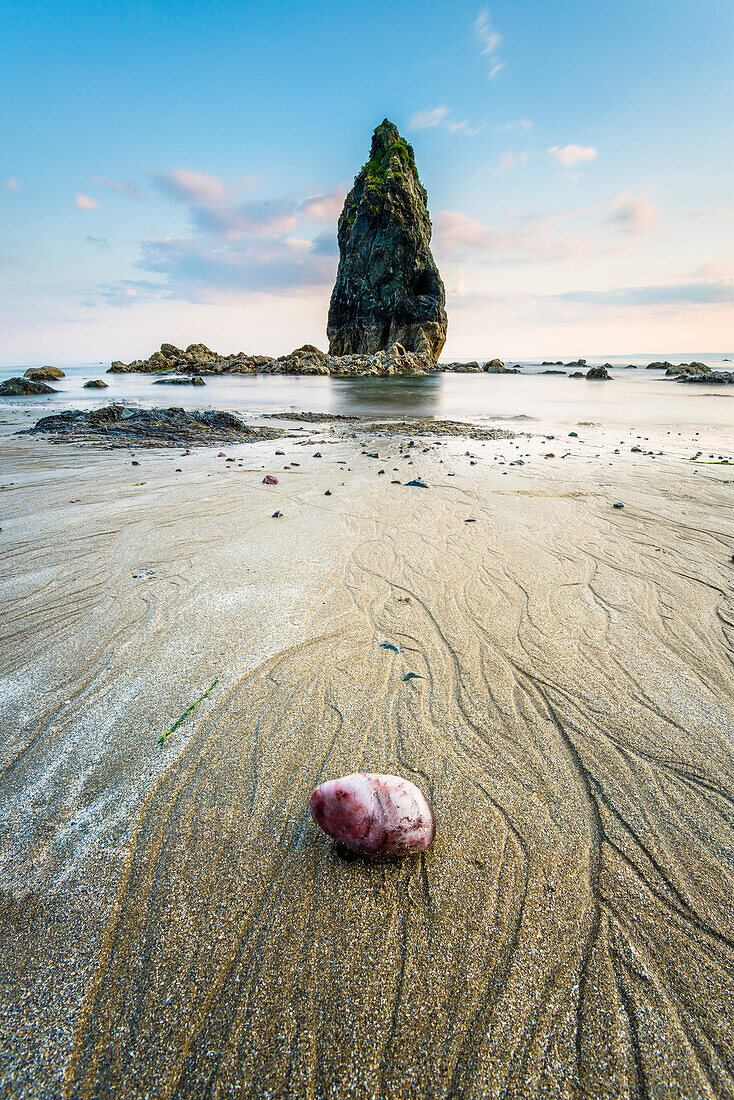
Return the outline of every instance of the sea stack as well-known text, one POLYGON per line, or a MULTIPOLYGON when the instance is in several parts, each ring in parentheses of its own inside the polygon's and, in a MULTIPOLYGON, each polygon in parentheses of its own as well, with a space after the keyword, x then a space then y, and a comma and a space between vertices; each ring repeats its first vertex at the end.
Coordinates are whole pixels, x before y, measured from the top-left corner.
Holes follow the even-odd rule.
POLYGON ((447 330, 444 286, 430 250, 431 225, 427 208, 427 194, 419 180, 412 147, 400 135, 396 127, 386 119, 374 130, 369 159, 360 172, 346 200, 338 224, 339 266, 330 305, 327 330, 330 355, 371 354, 397 344, 436 363, 444 344, 447 330))

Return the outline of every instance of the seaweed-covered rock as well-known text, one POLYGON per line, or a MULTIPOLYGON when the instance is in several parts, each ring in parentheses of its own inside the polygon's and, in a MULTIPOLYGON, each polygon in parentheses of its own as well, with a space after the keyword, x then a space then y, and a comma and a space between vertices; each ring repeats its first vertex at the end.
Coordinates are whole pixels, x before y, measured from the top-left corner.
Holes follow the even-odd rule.
POLYGON ((700 362, 693 361, 689 363, 683 363, 667 367, 665 372, 666 376, 681 377, 690 377, 707 375, 711 373, 711 369, 705 364, 700 362))
POLYGON ((131 445, 154 446, 203 445, 228 442, 246 442, 277 438, 285 434, 279 429, 251 427, 232 413, 214 410, 188 410, 178 407, 143 409, 114 404, 92 410, 70 410, 39 419, 33 427, 19 434, 49 434, 53 442, 72 441, 95 443, 104 443, 109 446, 126 447, 131 445))
POLYGON ((728 371, 715 371, 709 370, 705 372, 693 373, 685 373, 678 376, 676 381, 680 383, 698 383, 734 385, 734 372, 728 371))
POLYGON ((597 366, 591 368, 586 374, 585 376, 587 380, 612 380, 605 366, 597 366))
POLYGON ((436 362, 445 342, 447 327, 444 286, 430 250, 431 225, 427 208, 427 195, 419 180, 412 147, 401 137, 396 127, 386 119, 374 131, 369 159, 360 172, 345 202, 338 226, 340 261, 329 310, 327 330, 330 355, 370 354, 399 343, 404 349, 436 362))
POLYGON ((188 385, 201 386, 205 385, 204 379, 199 376, 173 376, 170 377, 155 379, 152 384, 161 385, 188 385))
POLYGON ((58 392, 43 382, 38 382, 25 378, 17 377, 13 377, 0 383, 0 396, 23 396, 54 393, 58 392))
POLYGON ((38 367, 32 367, 25 371, 24 377, 33 381, 51 381, 60 379, 66 376, 64 371, 60 368, 49 365, 38 367))
POLYGON ((83 388, 98 389, 104 388, 108 388, 108 384, 104 381, 100 379, 91 379, 84 383, 83 388))

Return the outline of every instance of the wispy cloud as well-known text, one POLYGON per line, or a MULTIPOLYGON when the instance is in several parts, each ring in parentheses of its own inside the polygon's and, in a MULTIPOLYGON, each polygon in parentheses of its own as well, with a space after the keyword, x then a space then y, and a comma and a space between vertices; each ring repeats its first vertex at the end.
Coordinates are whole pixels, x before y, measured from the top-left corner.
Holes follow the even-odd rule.
POLYGON ((98 301, 91 300, 82 304, 92 307, 98 305, 100 299, 103 304, 121 307, 130 307, 139 302, 159 296, 162 289, 161 285, 145 280, 122 280, 116 285, 100 285, 95 289, 98 296, 98 301))
POLYGON ((466 120, 455 120, 450 117, 450 110, 446 105, 420 111, 412 115, 408 120, 409 129, 417 131, 435 127, 439 127, 453 133, 461 133, 469 137, 475 136, 484 129, 484 125, 474 126, 466 120))
POLYGON ((99 207, 99 202, 93 198, 83 193, 78 193, 75 197, 75 205, 80 209, 90 211, 96 211, 99 207))
POLYGON ((155 181, 167 195, 186 205, 193 233, 188 237, 144 241, 138 266, 159 282, 130 282, 98 288, 98 300, 123 307, 152 296, 195 302, 223 301, 246 293, 257 292, 272 295, 286 295, 324 293, 333 282, 337 264, 336 223, 345 198, 344 188, 306 196, 296 194, 251 201, 233 202, 229 188, 219 179, 184 170, 156 173, 155 181), (310 227, 326 226, 312 239, 310 227))
POLYGON ((3 189, 8 190, 19 190, 20 186, 18 180, 14 177, 10 176, 6 178, 6 179, 3 185, 3 189))
POLYGON ((479 13, 474 23, 474 33, 481 46, 480 56, 486 59, 488 70, 488 78, 493 79, 506 64, 499 57, 498 48, 502 40, 501 36, 492 26, 489 8, 484 8, 479 13))
POLYGON ((136 201, 145 201, 145 195, 131 184, 116 181, 96 176, 91 176, 92 181, 136 201))
POLYGON ((683 217, 696 218, 722 218, 731 217, 734 213, 734 207, 718 207, 712 208, 704 209, 690 213, 683 217))
POLYGON ((503 133, 515 132, 524 133, 531 132, 534 128, 534 123, 528 119, 521 119, 495 125, 493 128, 498 132, 503 133))
POLYGON ((620 287, 597 291, 571 291, 552 296, 554 300, 567 302, 614 307, 628 307, 720 305, 734 302, 734 283, 726 281, 698 281, 684 283, 620 287))
POLYGON ((110 247, 110 243, 106 238, 98 237, 88 234, 86 236, 87 242, 100 248, 107 249, 110 247))
POLYGON ((300 217, 304 220, 310 222, 336 222, 342 210, 346 196, 345 188, 338 188, 330 192, 311 196, 301 203, 298 209, 300 217))
POLYGON ((441 211, 435 218, 434 244, 437 255, 443 260, 460 260, 473 255, 485 263, 517 264, 522 263, 577 262, 603 255, 616 255, 635 247, 631 240, 625 242, 609 241, 609 234, 601 231, 611 226, 629 238, 639 238, 655 230, 659 212, 647 198, 625 191, 603 202, 540 214, 513 215, 500 228, 491 228, 459 211, 441 211))
POLYGON ((483 262, 507 264, 577 262, 588 258, 591 251, 588 241, 566 231, 560 232, 554 228, 552 219, 540 217, 513 218, 509 224, 497 229, 489 229, 480 222, 460 212, 441 211, 435 219, 435 250, 441 260, 463 259, 473 255, 481 258, 483 262))
POLYGON ((224 250, 214 242, 200 239, 178 239, 149 242, 144 246, 140 267, 166 280, 165 296, 196 302, 216 301, 241 292, 257 292, 275 294, 300 294, 326 290, 333 282, 336 269, 336 258, 319 252, 312 242, 304 242, 290 237, 275 241, 250 241, 224 250))
POLYGON ((570 144, 563 146, 554 145, 547 150, 548 155, 565 167, 569 168, 580 164, 589 162, 598 156, 598 152, 593 146, 584 146, 577 144, 570 144))
POLYGON ((152 173, 151 177, 161 190, 175 201, 188 202, 211 203, 222 201, 227 195, 227 188, 221 180, 215 177, 198 173, 188 169, 174 169, 162 172, 152 173))
POLYGON ((439 106, 434 108, 421 110, 412 115, 408 121, 408 127, 412 130, 421 130, 439 126, 449 114, 449 108, 446 106, 439 106))
POLYGON ((495 173, 500 174, 513 169, 529 161, 532 155, 529 151, 524 151, 520 153, 508 152, 500 155, 495 173))
POLYGON ((202 232, 211 236, 220 236, 229 240, 237 240, 248 235, 266 237, 273 237, 288 233, 297 227, 298 219, 295 215, 295 204, 292 199, 283 198, 270 200, 260 200, 231 205, 225 204, 197 205, 192 208, 191 213, 194 224, 202 232))
POLYGON ((636 235, 645 235, 654 231, 657 227, 659 216, 659 209, 645 198, 639 197, 628 197, 623 194, 606 219, 608 223, 618 227, 628 233, 636 235))

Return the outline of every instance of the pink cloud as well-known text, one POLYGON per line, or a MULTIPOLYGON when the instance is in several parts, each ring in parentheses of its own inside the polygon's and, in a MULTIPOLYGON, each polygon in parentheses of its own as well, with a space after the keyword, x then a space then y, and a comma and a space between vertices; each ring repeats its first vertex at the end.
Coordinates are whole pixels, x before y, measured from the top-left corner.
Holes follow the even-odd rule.
POLYGON ((303 202, 298 210, 303 221, 316 222, 320 221, 329 222, 336 222, 342 210, 346 194, 345 189, 339 188, 331 192, 310 197, 303 202))
POLYGON ((174 169, 167 171, 153 174, 153 178, 164 191, 172 198, 179 201, 206 203, 214 203, 222 201, 227 196, 227 188, 221 180, 215 177, 198 173, 188 169, 174 169))
POLYGON ((91 178, 94 182, 106 187, 127 197, 139 201, 145 200, 145 196, 131 184, 119 182, 101 177, 93 176, 91 178))
POLYGON ((569 144, 564 146, 557 146, 550 147, 547 151, 548 155, 557 161, 566 168, 591 161, 598 156, 598 152, 593 146, 583 146, 576 144, 569 144))
POLYGON ((89 211, 96 211, 100 205, 98 201, 83 193, 78 193, 75 197, 75 203, 78 208, 89 211))
POLYGON ((606 220, 609 223, 617 226, 626 232, 635 235, 645 235, 654 231, 658 227, 659 209, 645 198, 622 196, 606 220))

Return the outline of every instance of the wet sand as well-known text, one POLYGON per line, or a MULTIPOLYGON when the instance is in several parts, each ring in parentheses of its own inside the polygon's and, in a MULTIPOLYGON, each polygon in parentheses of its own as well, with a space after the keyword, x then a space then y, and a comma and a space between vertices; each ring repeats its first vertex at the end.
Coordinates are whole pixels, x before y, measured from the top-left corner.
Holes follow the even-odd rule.
POLYGON ((292 438, 223 448, 239 462, 226 464, 215 448, 130 454, 1 435, 2 748, 2 1091, 15 1097, 471 1098, 734 1097, 734 873, 732 858, 734 723, 734 466, 691 464, 695 451, 721 453, 721 437, 578 428, 579 438, 480 440, 361 437, 352 424, 298 425, 292 438), (307 795, 323 779, 359 769, 397 773, 417 782, 434 803, 438 836, 427 853, 387 867, 344 858, 309 819, 307 795), (217 676, 220 682, 161 747, 157 740, 217 676), (429 489, 391 484, 422 476, 429 489))

